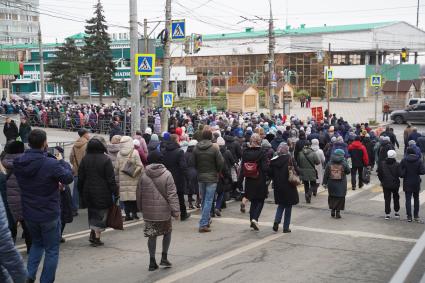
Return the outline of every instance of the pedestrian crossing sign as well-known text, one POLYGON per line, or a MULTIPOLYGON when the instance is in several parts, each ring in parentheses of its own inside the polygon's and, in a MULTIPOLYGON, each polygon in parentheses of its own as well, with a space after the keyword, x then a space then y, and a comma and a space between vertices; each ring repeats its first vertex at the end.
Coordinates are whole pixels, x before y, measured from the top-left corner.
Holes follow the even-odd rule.
POLYGON ((328 68, 326 71, 326 81, 331 82, 334 80, 333 70, 332 68, 328 68))
POLYGON ((184 40, 186 36, 185 30, 186 32, 185 25, 185 20, 173 20, 171 26, 171 36, 172 40, 184 40))
POLYGON ((372 75, 371 78, 371 86, 376 87, 381 87, 382 83, 382 77, 379 75, 372 75))
POLYGON ((173 107, 174 97, 174 93, 170 92, 163 92, 162 94, 163 106, 164 108, 168 108, 173 107))
POLYGON ((135 73, 136 75, 145 76, 150 76, 155 75, 155 67, 156 55, 154 54, 136 54, 135 57, 135 73))

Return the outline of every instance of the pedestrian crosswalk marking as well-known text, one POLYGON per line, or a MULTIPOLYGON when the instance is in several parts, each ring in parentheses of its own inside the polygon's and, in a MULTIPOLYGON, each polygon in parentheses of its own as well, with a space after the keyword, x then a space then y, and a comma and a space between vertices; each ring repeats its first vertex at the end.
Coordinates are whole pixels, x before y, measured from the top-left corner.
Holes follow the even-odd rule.
POLYGON ((142 62, 139 67, 140 70, 148 71, 152 70, 152 68, 149 63, 147 59, 148 58, 144 58, 142 62))
POLYGON ((173 37, 175 38, 184 37, 185 35, 180 25, 181 24, 177 24, 174 30, 173 37))

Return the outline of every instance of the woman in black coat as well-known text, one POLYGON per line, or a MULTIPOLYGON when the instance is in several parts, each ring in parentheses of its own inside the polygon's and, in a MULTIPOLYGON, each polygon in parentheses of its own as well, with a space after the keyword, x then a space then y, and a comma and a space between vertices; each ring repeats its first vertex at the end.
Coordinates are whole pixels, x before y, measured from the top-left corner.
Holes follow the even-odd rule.
POLYGON ((80 165, 78 175, 78 186, 80 193, 83 197, 83 201, 88 208, 88 216, 91 232, 89 240, 93 246, 99 246, 104 244, 100 240, 100 235, 105 229, 108 210, 113 204, 112 196, 118 199, 119 195, 114 172, 114 168, 112 162, 107 154, 106 143, 102 137, 94 137, 89 142, 87 146, 87 152, 80 165))
POLYGON ((217 196, 214 210, 214 204, 212 207, 212 212, 213 216, 218 215, 216 216, 221 216, 221 207, 225 208, 225 193, 228 193, 232 191, 232 187, 233 185, 231 171, 232 166, 234 166, 235 162, 231 151, 226 148, 224 139, 220 136, 217 140, 217 144, 219 145, 220 151, 223 157, 224 161, 224 165, 222 171, 220 172, 216 190, 217 196))
POLYGON ((257 231, 259 230, 258 221, 264 205, 264 201, 268 195, 267 180, 268 166, 267 159, 261 147, 261 137, 257 134, 253 134, 250 139, 250 145, 243 151, 242 158, 241 168, 238 183, 240 190, 243 186, 243 182, 245 181, 245 198, 251 201, 250 214, 251 228, 257 231), (258 177, 253 178, 251 177, 246 177, 245 168, 245 163, 255 163, 256 163, 258 171, 258 177))
POLYGON ((186 179, 187 184, 185 194, 188 194, 189 209, 194 209, 195 207, 200 208, 200 201, 199 190, 198 175, 195 166, 193 151, 197 143, 197 140, 191 140, 188 147, 186 153, 185 151, 184 156, 187 166, 187 181, 186 179), (193 195, 196 195, 196 202, 194 207, 193 203, 194 199, 193 200, 193 195))
POLYGON ((292 206, 299 203, 299 197, 297 187, 290 183, 288 179, 289 177, 288 165, 295 166, 295 162, 289 153, 289 146, 285 143, 281 143, 277 150, 277 156, 272 159, 270 164, 269 175, 273 182, 273 186, 275 203, 278 205, 276 212, 273 229, 276 233, 281 222, 283 213, 285 212, 283 227, 283 233, 290 233, 291 231, 289 227, 291 219, 292 206))

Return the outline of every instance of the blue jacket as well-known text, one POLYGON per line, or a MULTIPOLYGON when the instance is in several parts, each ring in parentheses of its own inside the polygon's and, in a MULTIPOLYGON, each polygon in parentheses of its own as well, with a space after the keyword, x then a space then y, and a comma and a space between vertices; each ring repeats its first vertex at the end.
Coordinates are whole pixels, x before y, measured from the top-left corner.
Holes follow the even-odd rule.
POLYGON ((425 174, 425 169, 424 165, 421 160, 416 154, 410 154, 402 160, 400 165, 401 167, 403 182, 403 190, 406 192, 420 192, 421 176, 425 174))
POLYGON ((10 231, 8 227, 8 221, 6 217, 6 213, 5 208, 3 202, 2 196, 0 195, 0 258, 2 259, 0 265, 0 282, 9 282, 11 278, 13 282, 18 283, 22 283, 26 282, 27 273, 21 256, 18 252, 14 246, 13 240, 10 231))
POLYGON ((413 140, 416 142, 417 142, 417 140, 420 136, 421 138, 421 134, 420 134, 417 132, 413 132, 409 135, 408 140, 408 141, 413 140))
POLYGON ((29 149, 21 156, 14 160, 15 175, 21 189, 21 194, 23 214, 24 219, 35 222, 48 222, 60 218, 60 201, 59 182, 65 185, 72 183, 73 179, 72 171, 70 165, 63 160, 59 161, 53 158, 48 157, 47 152, 35 149, 29 149))

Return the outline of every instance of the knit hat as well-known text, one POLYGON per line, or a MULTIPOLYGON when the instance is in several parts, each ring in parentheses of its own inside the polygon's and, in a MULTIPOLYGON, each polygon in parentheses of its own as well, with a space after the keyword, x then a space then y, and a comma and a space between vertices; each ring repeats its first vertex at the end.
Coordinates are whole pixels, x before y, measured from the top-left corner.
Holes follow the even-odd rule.
POLYGON ((277 149, 277 153, 279 156, 284 154, 288 154, 289 150, 289 145, 288 147, 287 143, 283 142, 281 143, 280 143, 277 149))
POLYGON ((335 136, 331 138, 331 142, 334 143, 336 142, 337 138, 335 136))
POLYGON ((164 132, 163 135, 163 140, 167 141, 170 140, 170 133, 166 132, 164 132))
POLYGON ((409 147, 411 145, 416 145, 416 142, 414 140, 410 140, 408 143, 409 147))
POLYGON ((384 139, 384 141, 389 141, 390 143, 391 140, 389 136, 385 136, 384 139))
POLYGON ((389 150, 387 153, 387 157, 393 159, 395 159, 397 154, 395 150, 389 150))
POLYGON ((270 148, 272 147, 270 143, 267 139, 263 139, 261 145, 262 148, 270 148))
POLYGON ((344 156, 345 154, 345 152, 341 149, 336 149, 334 153, 336 155, 340 156, 344 156))
POLYGON ((152 133, 151 138, 150 140, 153 141, 159 141, 159 138, 157 134, 153 134, 152 133))
POLYGON ((152 135, 152 129, 149 127, 148 126, 145 130, 145 134, 152 135))
POLYGON ((225 144, 225 140, 221 137, 218 137, 217 140, 217 145, 222 146, 226 145, 225 144))
POLYGON ((313 139, 311 142, 313 146, 315 146, 319 145, 319 140, 317 139, 313 139))
POLYGON ((161 152, 156 150, 155 150, 150 152, 147 158, 148 164, 158 163, 162 163, 163 159, 163 156, 161 152))
POLYGON ((198 141, 194 139, 194 140, 189 141, 188 145, 189 147, 194 146, 196 146, 198 142, 198 141))
POLYGON ((135 147, 140 147, 140 141, 136 139, 134 140, 133 141, 133 145, 137 146, 135 147))

